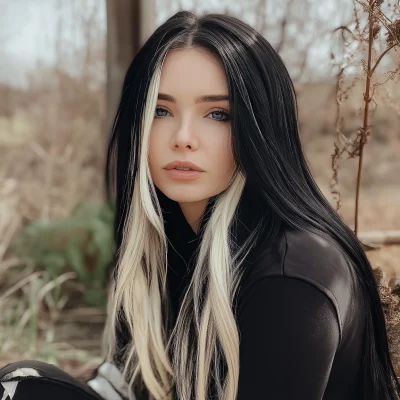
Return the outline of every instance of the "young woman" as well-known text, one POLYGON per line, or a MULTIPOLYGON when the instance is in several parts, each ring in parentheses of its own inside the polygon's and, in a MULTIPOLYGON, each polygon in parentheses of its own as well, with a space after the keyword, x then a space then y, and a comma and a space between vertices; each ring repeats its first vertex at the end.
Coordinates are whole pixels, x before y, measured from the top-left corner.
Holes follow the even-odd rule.
POLYGON ((298 130, 295 91, 284 64, 265 38, 240 20, 225 15, 211 14, 199 17, 184 11, 177 13, 156 30, 134 59, 127 73, 109 147, 107 167, 108 196, 116 195, 115 237, 118 251, 111 281, 108 318, 104 336, 105 360, 89 381, 78 382, 53 366, 32 361, 14 363, 3 368, 0 380, 9 392, 16 389, 15 398, 42 398, 73 395, 83 399, 206 399, 353 400, 357 399, 394 400, 400 392, 400 387, 390 359, 385 322, 372 269, 359 242, 319 190, 311 175, 302 151, 298 130))

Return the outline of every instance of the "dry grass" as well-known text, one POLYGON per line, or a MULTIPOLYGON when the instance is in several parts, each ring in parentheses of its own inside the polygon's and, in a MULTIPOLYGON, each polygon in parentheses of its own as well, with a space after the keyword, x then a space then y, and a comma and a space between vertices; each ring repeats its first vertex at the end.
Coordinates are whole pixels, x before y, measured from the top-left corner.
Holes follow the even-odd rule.
POLYGON ((68 285, 71 297, 78 297, 82 290, 73 273, 65 274, 52 281, 44 272, 37 272, 30 265, 15 258, 10 249, 11 241, 22 227, 35 220, 67 216, 75 205, 82 200, 101 200, 103 196, 104 139, 102 140, 102 124, 103 92, 84 91, 79 82, 73 82, 61 75, 54 74, 53 78, 57 78, 58 84, 53 90, 43 87, 19 95, 31 98, 24 108, 17 109, 10 115, 0 115, 0 250, 0 365, 17 359, 39 359, 61 365, 67 371, 82 376, 99 361, 100 346, 97 346, 104 319, 96 309, 86 310, 86 317, 84 322, 79 310, 69 310, 69 324, 59 325, 69 299, 62 297, 56 304, 51 292, 57 284, 68 285), (73 104, 70 96, 61 97, 58 89, 66 87, 71 94, 75 86, 75 103, 73 104))
MULTIPOLYGON (((85 308, 79 303, 83 289, 72 273, 57 277, 68 290, 69 296, 75 300, 73 305, 63 296, 55 302, 52 291, 57 282, 18 259, 10 252, 10 243, 19 229, 33 220, 67 216, 78 200, 102 200, 103 191, 104 141, 102 137, 102 94, 86 92, 78 96, 75 102, 63 98, 54 90, 36 90, 34 99, 12 115, 0 117, 0 254, 0 365, 19 359, 39 359, 56 364, 75 377, 84 378, 100 363, 100 338, 105 316, 94 308, 85 308)), ((398 182, 399 168, 400 136, 396 127, 399 118, 394 112, 389 112, 384 116, 376 116, 377 134, 366 149, 360 216, 360 230, 397 229, 400 218, 400 208, 396 199, 400 199, 400 188, 398 182)), ((330 166, 334 137, 334 84, 319 84, 299 88, 300 119, 304 149, 317 182, 326 196, 334 203, 329 186, 332 173, 330 166)), ((352 161, 342 166, 342 207, 340 211, 345 221, 351 226, 354 215, 354 194, 355 170, 352 161)), ((368 253, 373 266, 399 266, 400 246, 390 246, 368 253)), ((354 104, 348 111, 350 116, 356 118, 358 105, 354 104)), ((74 84, 68 81, 68 87, 74 84)))

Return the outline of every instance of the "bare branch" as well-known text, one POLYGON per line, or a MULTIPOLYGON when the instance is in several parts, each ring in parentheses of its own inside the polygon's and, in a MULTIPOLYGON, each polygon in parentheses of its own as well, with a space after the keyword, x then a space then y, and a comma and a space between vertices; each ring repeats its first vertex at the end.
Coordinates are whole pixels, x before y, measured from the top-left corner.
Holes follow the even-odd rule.
POLYGON ((380 62, 387 53, 392 49, 397 46, 397 43, 395 43, 383 52, 378 59, 375 64, 371 71, 371 75, 373 75, 376 69, 380 62))

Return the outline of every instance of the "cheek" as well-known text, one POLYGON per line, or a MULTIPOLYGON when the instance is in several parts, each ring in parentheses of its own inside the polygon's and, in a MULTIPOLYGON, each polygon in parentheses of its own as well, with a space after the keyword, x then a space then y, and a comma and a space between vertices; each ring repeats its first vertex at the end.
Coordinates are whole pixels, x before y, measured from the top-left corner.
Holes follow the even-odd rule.
POLYGON ((159 152, 157 148, 157 142, 158 141, 154 140, 154 136, 150 135, 149 142, 148 160, 150 169, 152 171, 155 165, 157 165, 159 157, 159 152))
POLYGON ((223 158, 226 164, 230 166, 234 161, 233 153, 232 149, 231 136, 230 134, 226 134, 223 141, 221 143, 221 148, 220 150, 223 155, 223 158))
POLYGON ((228 167, 227 167, 229 172, 232 174, 236 167, 236 164, 233 155, 232 151, 230 149, 227 163, 228 167))
POLYGON ((161 152, 160 148, 161 149, 163 145, 161 141, 159 136, 158 138, 157 131, 151 131, 149 138, 149 158, 150 162, 155 161, 159 156, 161 152))
POLYGON ((227 136, 213 143, 212 148, 210 148, 210 154, 213 154, 213 158, 215 167, 219 174, 224 175, 233 171, 235 167, 235 162, 231 146, 230 137, 231 136, 227 136))

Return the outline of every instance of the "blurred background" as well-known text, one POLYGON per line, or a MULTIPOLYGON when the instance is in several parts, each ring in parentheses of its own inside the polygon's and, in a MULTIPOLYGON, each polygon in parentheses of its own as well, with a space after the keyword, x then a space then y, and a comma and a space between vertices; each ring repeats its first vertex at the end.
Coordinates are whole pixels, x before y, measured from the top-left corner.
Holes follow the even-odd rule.
MULTIPOLYGON (((283 59, 294 81, 298 98, 300 132, 304 150, 317 184, 348 225, 354 229, 357 172, 359 159, 344 152, 339 161, 332 157, 336 148, 352 142, 364 123, 368 40, 368 0, 185 0, 0 0, 0 366, 21 359, 38 359, 58 365, 73 376, 83 378, 100 363, 100 338, 105 318, 106 284, 106 268, 113 254, 112 233, 113 207, 105 202, 103 176, 106 146, 125 73, 134 55, 155 28, 182 8, 197 13, 224 13, 239 17, 263 34, 283 59), (339 183, 333 180, 336 171, 339 183)), ((359 238, 371 233, 377 246, 372 246, 367 254, 373 266, 381 269, 380 282, 395 292, 400 264, 400 129, 399 68, 400 12, 398 1, 386 1, 376 11, 378 27, 371 50, 372 64, 379 62, 372 78, 373 92, 368 112, 369 137, 364 149, 358 218, 359 238)))

